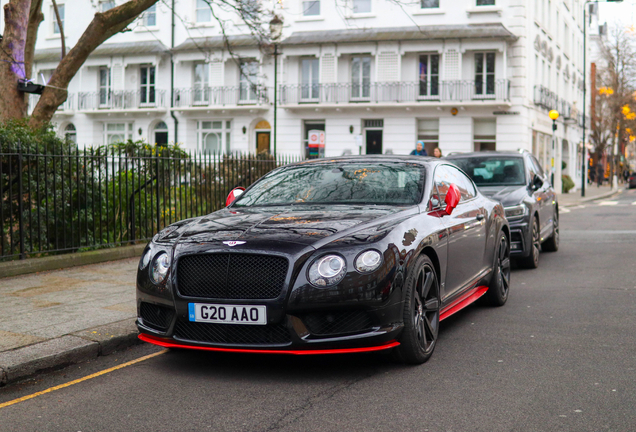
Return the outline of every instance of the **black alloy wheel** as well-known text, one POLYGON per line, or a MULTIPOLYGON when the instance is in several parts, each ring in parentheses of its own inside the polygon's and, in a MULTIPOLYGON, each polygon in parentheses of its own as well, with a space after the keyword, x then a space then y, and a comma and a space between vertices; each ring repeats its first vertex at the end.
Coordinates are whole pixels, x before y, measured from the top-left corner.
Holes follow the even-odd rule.
POLYGON ((540 236, 539 223, 537 217, 533 217, 531 237, 530 253, 528 257, 522 258, 520 261, 523 267, 533 269, 538 267, 539 263, 539 256, 541 243, 540 242, 540 236))
POLYGON ((490 304, 494 306, 502 306, 506 303, 509 294, 511 269, 510 254, 510 244, 507 237, 504 233, 500 233, 500 238, 496 256, 493 265, 493 273, 487 294, 487 299, 490 304))
POLYGON ((551 237, 542 244, 542 251, 554 252, 558 251, 560 238, 559 237, 559 218, 558 213, 555 212, 553 223, 553 233, 551 237))
POLYGON ((431 357, 437 342, 439 329, 440 307, 440 293, 438 280, 432 262, 428 256, 423 255, 418 257, 405 284, 406 295, 403 314, 404 324, 404 329, 400 338, 401 345, 394 350, 396 358, 404 363, 415 364, 421 364, 425 362, 431 357))

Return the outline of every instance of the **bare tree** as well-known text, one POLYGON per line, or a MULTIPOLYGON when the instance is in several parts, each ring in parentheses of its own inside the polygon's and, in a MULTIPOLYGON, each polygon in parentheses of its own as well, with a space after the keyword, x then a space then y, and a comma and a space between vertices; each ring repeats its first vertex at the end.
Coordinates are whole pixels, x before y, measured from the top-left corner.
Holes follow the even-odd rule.
MULTIPOLYGON (((4 7, 5 28, 0 47, 0 122, 27 117, 27 96, 18 90, 17 82, 31 79, 34 55, 38 28, 43 19, 42 8, 43 0, 11 0, 4 7)), ((78 41, 67 54, 63 53, 62 58, 46 86, 29 120, 29 125, 34 128, 40 128, 48 124, 58 107, 66 101, 68 85, 91 53, 109 38, 125 29, 146 10, 159 0, 129 0, 124 3, 105 12, 97 12, 78 41)), ((226 31, 226 20, 220 17, 215 8, 222 13, 232 12, 239 15, 261 47, 267 36, 263 23, 264 12, 252 1, 246 0, 205 0, 209 5, 213 15, 221 25, 227 48, 231 47, 226 31)))
MULTIPOLYGON (((611 29, 608 39, 604 41, 601 47, 601 63, 597 80, 599 84, 599 94, 591 95, 596 98, 597 108, 595 118, 592 119, 593 125, 591 137, 591 141, 594 146, 594 154, 598 161, 604 154, 611 157, 614 141, 621 142, 630 135, 632 130, 636 130, 636 119, 634 93, 636 89, 636 37, 633 32, 617 25, 611 29)), ((610 158, 612 174, 616 171, 616 162, 615 158, 610 158)))

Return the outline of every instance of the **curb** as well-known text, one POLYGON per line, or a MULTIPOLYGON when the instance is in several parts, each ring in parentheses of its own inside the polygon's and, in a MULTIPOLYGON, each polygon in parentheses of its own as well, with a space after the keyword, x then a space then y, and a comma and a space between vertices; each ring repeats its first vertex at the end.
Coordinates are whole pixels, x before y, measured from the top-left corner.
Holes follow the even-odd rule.
POLYGON ((30 258, 23 260, 17 260, 0 263, 0 278, 16 276, 26 274, 60 269, 92 264, 123 259, 134 257, 140 257, 146 245, 142 244, 139 245, 127 246, 89 251, 57 255, 38 258, 30 258))
POLYGON ((589 202, 606 198, 612 197, 621 193, 622 193, 622 189, 617 189, 619 190, 614 190, 597 196, 586 198, 581 199, 576 202, 567 204, 563 204, 563 207, 572 207, 580 205, 589 202))
POLYGON ((138 331, 135 324, 136 318, 130 318, 125 320, 66 335, 35 344, 0 353, 0 386, 24 380, 44 371, 58 369, 111 353, 141 343, 138 337, 138 331))

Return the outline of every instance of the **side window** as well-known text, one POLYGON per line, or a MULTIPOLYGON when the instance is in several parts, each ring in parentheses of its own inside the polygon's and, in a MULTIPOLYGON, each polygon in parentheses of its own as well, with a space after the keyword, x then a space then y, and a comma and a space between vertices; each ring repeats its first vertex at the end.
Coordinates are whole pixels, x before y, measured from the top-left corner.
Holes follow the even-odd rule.
POLYGON ((531 157, 527 157, 525 161, 527 174, 528 174, 527 179, 526 179, 528 184, 530 184, 533 180, 535 175, 538 175, 538 171, 536 166, 534 162, 531 157))
POLYGON ((444 203, 447 192, 451 184, 455 184, 459 190, 461 195, 460 203, 461 202, 474 198, 476 195, 476 191, 474 185, 470 179, 457 168, 447 165, 437 166, 434 178, 435 185, 437 188, 439 194, 440 202, 444 203))
POLYGON ((542 178, 546 175, 545 174, 540 164, 537 159, 533 156, 531 156, 531 160, 535 168, 537 174, 542 178))
POLYGON ((461 201, 465 201, 473 198, 477 195, 473 184, 471 180, 462 172, 458 169, 454 167, 449 166, 448 168, 452 174, 455 179, 454 183, 456 184, 460 191, 461 195, 461 201))
POLYGON ((438 195, 440 204, 442 207, 444 206, 445 198, 449 188, 452 181, 450 177, 450 174, 446 168, 448 167, 444 165, 441 165, 436 168, 434 178, 435 187, 437 190, 438 195))

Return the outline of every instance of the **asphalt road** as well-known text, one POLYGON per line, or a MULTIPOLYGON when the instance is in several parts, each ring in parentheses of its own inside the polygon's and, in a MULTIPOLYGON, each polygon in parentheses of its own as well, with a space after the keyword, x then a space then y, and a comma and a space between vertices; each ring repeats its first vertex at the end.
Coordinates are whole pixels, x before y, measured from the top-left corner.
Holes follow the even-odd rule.
POLYGON ((395 364, 380 354, 302 358, 277 356, 223 355, 194 352, 164 352, 148 344, 46 375, 37 380, 0 389, 0 404, 66 383, 152 353, 160 354, 132 365, 0 409, 0 431, 343 431, 622 431, 636 431, 636 190, 624 191, 619 197, 562 211, 560 252, 541 254, 539 270, 515 270, 509 303, 500 309, 474 305, 442 323, 439 344, 429 363, 416 367, 395 364))

